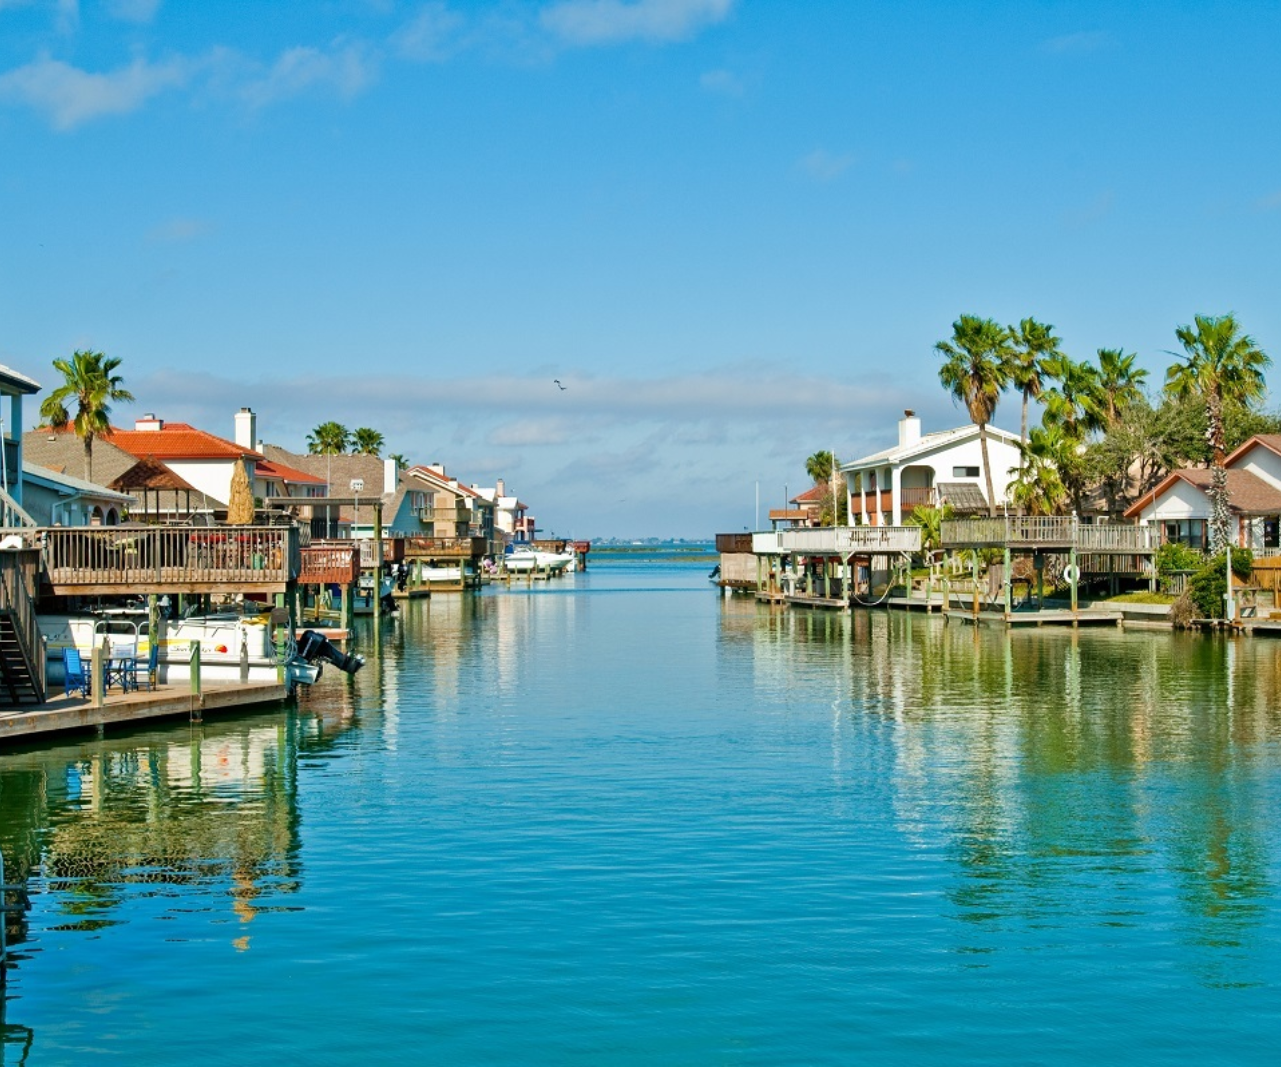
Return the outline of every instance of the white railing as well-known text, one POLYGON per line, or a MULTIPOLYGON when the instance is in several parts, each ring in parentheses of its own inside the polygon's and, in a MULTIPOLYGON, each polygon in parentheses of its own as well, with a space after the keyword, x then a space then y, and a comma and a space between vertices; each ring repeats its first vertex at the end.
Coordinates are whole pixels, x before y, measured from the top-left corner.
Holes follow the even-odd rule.
POLYGON ((789 554, 847 556, 855 554, 891 554, 920 551, 922 530, 917 526, 857 526, 853 527, 829 527, 782 530, 752 534, 752 550, 755 554, 766 555, 789 554))
POLYGON ((1155 529, 1149 526, 1113 524, 1083 524, 1073 517, 1051 516, 1010 516, 1001 518, 950 520, 942 524, 942 542, 945 547, 994 545, 1062 547, 1073 547, 1082 551, 1105 552, 1147 552, 1155 548, 1155 529))

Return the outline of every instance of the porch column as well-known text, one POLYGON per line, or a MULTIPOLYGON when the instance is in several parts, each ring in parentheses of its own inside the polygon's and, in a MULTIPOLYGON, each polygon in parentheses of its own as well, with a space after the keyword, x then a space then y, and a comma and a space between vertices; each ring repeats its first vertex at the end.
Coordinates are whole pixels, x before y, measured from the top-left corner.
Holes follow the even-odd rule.
POLYGON ((901 485, 902 471, 900 467, 895 466, 890 469, 890 481, 892 510, 891 525, 897 527, 902 525, 902 503, 901 498, 902 490, 901 485))
POLYGON ((869 520, 867 510, 866 485, 866 472, 859 474, 860 498, 860 512, 862 525, 869 525, 869 520))

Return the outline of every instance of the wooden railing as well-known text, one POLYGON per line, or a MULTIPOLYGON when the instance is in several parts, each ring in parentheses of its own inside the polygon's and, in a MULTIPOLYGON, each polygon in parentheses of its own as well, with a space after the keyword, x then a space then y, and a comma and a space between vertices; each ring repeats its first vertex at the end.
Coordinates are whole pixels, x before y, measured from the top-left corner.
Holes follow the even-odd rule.
POLYGON ((484 556, 488 548, 488 542, 483 538, 478 537, 458 538, 438 538, 406 535, 404 539, 404 550, 406 558, 433 558, 454 557, 477 558, 484 556))
POLYGON ((41 546, 44 571, 57 594, 107 593, 282 591, 287 582, 296 578, 301 570, 301 551, 296 528, 283 526, 222 526, 214 527, 48 527, 32 532, 41 546))
POLYGON ((360 569, 357 542, 349 541, 339 544, 316 543, 302 548, 302 565, 298 580, 300 584, 315 585, 337 584, 347 586, 357 581, 360 569))
POLYGON ((752 533, 717 534, 715 540, 715 548, 718 553, 750 553, 752 549, 752 533))
POLYGON ((952 520, 942 523, 942 542, 945 547, 1000 545, 1057 548, 1074 547, 1082 551, 1101 552, 1146 552, 1154 549, 1153 528, 1144 526, 1082 524, 1071 516, 1011 516, 998 518, 952 520))
MULTIPOLYGON (((384 535, 382 542, 382 563, 400 563, 405 557, 405 535, 389 532, 384 535)), ((359 561, 361 568, 370 569, 374 567, 375 543, 372 539, 363 539, 353 542, 359 549, 359 561)))
MULTIPOLYGON (((29 668, 31 683, 37 703, 44 703, 46 690, 45 674, 46 660, 45 644, 37 623, 35 605, 31 593, 39 554, 31 550, 13 551, 0 551, 0 611, 11 615, 16 635, 29 668)), ((0 910, 0 922, 4 921, 5 915, 0 910)))
POLYGON ((891 554, 920 551, 921 529, 917 526, 870 526, 828 527, 756 533, 752 535, 753 552, 765 555, 789 554, 838 556, 891 554))
POLYGON ((918 506, 934 506, 936 498, 934 488, 904 488, 900 490, 901 508, 904 516, 910 515, 911 511, 918 506))

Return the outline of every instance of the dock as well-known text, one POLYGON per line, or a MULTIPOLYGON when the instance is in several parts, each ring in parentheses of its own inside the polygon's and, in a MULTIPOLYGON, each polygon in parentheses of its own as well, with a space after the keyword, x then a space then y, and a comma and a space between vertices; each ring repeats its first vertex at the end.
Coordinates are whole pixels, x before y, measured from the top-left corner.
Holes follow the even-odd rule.
POLYGON ((161 685, 154 691, 107 692, 100 707, 80 696, 51 695, 45 703, 37 707, 0 709, 0 745, 22 741, 36 736, 58 732, 132 725, 150 720, 179 717, 198 721, 211 712, 234 710, 279 703, 286 699, 286 685, 278 682, 203 682, 201 693, 193 693, 185 680, 182 684, 161 685))

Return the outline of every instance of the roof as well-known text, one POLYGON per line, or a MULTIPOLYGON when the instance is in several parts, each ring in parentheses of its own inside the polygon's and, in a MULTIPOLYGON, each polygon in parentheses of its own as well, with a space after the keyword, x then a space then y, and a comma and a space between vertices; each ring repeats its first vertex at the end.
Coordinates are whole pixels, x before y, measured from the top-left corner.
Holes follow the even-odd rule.
MULTIPOLYGON (((1281 515, 1281 490, 1251 472, 1229 468, 1226 472, 1230 510, 1241 515, 1281 515)), ((1178 482, 1183 481, 1208 496, 1213 477, 1213 470, 1209 468, 1187 468, 1173 471, 1150 493, 1145 495, 1125 512, 1125 517, 1137 517, 1178 482)))
POLYGON ((1276 454, 1281 455, 1281 434, 1256 434, 1239 446, 1225 458, 1225 466, 1231 468, 1236 460, 1257 446, 1265 447, 1276 454))
POLYGON ((38 392, 42 387, 32 379, 4 365, 0 365, 0 392, 12 395, 17 394, 29 395, 38 392))
POLYGON ((265 478, 274 478, 282 482, 315 485, 326 485, 325 479, 284 464, 264 459, 256 462, 255 467, 257 476, 265 478))
POLYGON ((174 490, 196 492, 195 488, 162 463, 152 457, 144 457, 110 483, 113 488, 122 489, 174 490))
MULTIPOLYGON (((896 464, 906 459, 950 445, 978 435, 979 427, 973 423, 952 429, 925 434, 908 445, 898 445, 841 465, 839 469, 843 472, 877 465, 896 464)), ((1019 436, 989 424, 987 428, 987 436, 1015 445, 1019 442, 1019 436)))
POLYGON ((792 498, 789 502, 794 504, 819 503, 823 501, 830 491, 829 487, 822 485, 816 485, 792 498))
MULTIPOLYGON (((264 444, 261 452, 272 467, 290 470, 315 478, 319 484, 329 484, 329 492, 342 496, 351 495, 350 484, 352 480, 361 479, 365 485, 360 498, 369 497, 370 505, 360 504, 358 509, 350 506, 335 505, 338 521, 364 525, 373 523, 372 502, 377 498, 381 499, 385 516, 391 517, 399 507, 404 492, 401 485, 391 494, 381 493, 384 482, 384 459, 371 455, 295 453, 276 445, 264 444)), ((299 498, 299 504, 314 504, 317 498, 299 498)))
MULTIPOLYGON (((159 430, 133 430, 116 427, 96 436, 139 458, 149 455, 161 460, 236 460, 246 457, 254 458, 260 454, 234 442, 184 423, 165 423, 159 430)), ((62 428, 40 427, 37 432, 45 434, 66 434, 74 437, 74 430, 69 422, 62 428)))
POLYGON ((968 482, 938 482, 935 487, 940 503, 950 505, 955 513, 959 514, 989 512, 989 506, 981 487, 976 484, 968 482))
POLYGON ((134 499, 131 495, 69 475, 35 463, 24 458, 22 466, 24 477, 45 482, 65 490, 70 494, 97 497, 103 499, 129 502, 134 499))
MULTIPOLYGON (((45 429, 29 431, 23 435, 23 459, 53 470, 82 472, 84 468, 84 443, 72 433, 58 433, 45 429)), ((136 457, 108 441, 96 436, 92 443, 92 476, 100 484, 109 485, 138 461, 136 457)))

